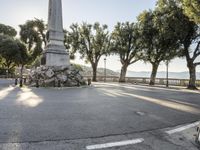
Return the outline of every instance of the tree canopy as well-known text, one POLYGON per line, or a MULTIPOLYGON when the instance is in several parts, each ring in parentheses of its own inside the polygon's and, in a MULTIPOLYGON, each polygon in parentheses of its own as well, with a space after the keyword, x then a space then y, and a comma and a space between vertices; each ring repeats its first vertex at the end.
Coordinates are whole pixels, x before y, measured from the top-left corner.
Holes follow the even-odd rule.
POLYGON ((16 66, 17 65, 21 64, 25 64, 27 63, 29 59, 28 60, 28 55, 26 50, 26 46, 23 44, 18 40, 13 39, 9 37, 5 38, 0 42, 0 54, 4 59, 4 66, 9 70, 16 66))
POLYGON ((174 36, 174 31, 171 30, 169 26, 169 22, 168 22, 172 17, 164 11, 158 10, 150 11, 152 10, 148 11, 145 11, 139 15, 138 20, 140 28, 140 37, 143 44, 141 45, 142 53, 142 59, 146 62, 148 62, 152 64, 152 71, 150 83, 152 85, 156 84, 155 83, 155 79, 157 72, 158 67, 161 62, 164 61, 168 61, 178 56, 179 52, 178 51, 180 45, 176 36, 174 36))
POLYGON ((183 5, 180 5, 179 1, 172 0, 168 1, 159 0, 158 3, 158 9, 163 10, 168 14, 172 16, 172 18, 168 19, 168 21, 169 29, 173 31, 174 33, 174 37, 178 38, 178 40, 181 45, 182 51, 182 57, 183 55, 186 59, 187 63, 188 70, 189 68, 190 78, 188 88, 192 89, 196 89, 195 83, 196 79, 196 69, 195 69, 197 65, 200 65, 200 62, 195 61, 197 60, 197 59, 200 55, 200 43, 199 39, 200 35, 200 29, 198 24, 187 15, 184 13, 184 9, 183 5))
POLYGON ((109 49, 110 42, 110 38, 107 25, 101 25, 97 22, 93 24, 84 23, 80 25, 76 24, 71 25, 70 29, 72 30, 69 32, 68 33, 68 40, 67 40, 69 43, 72 54, 73 53, 79 52, 80 55, 82 59, 85 59, 85 61, 90 63, 93 69, 93 81, 96 81, 96 74, 98 63, 101 57, 106 54, 109 49))
POLYGON ((45 25, 43 20, 36 19, 34 20, 28 20, 25 24, 21 25, 20 26, 20 40, 25 43, 28 48, 30 55, 33 62, 38 56, 40 56, 43 50, 43 48, 46 44, 46 25, 45 25))
POLYGON ((17 32, 13 27, 2 24, 0 24, 0 35, 7 35, 13 37, 15 37, 17 34, 17 32))
POLYGON ((14 39, 7 37, 8 38, 4 38, 0 43, 0 55, 4 58, 4 62, 3 65, 9 70, 15 66, 16 65, 15 63, 18 57, 17 58, 18 50, 18 46, 15 41, 14 39))
MULTIPOLYGON (((14 65, 11 65, 15 63, 11 61, 13 58, 9 58, 9 54, 7 53, 11 53, 15 50, 11 50, 13 51, 11 52, 6 51, 4 45, 5 47, 5 40, 6 42, 9 38, 10 39, 12 40, 17 34, 17 32, 13 27, 2 24, 0 24, 0 43, 1 47, 0 54, 0 65, 1 69, 3 69, 8 71, 11 72, 11 70, 9 69, 13 68, 12 66, 14 65), (4 56, 7 58, 2 57, 4 56), (6 66, 6 69, 5 68, 6 66)), ((9 46, 11 46, 10 44, 9 46)))
POLYGON ((140 59, 139 54, 139 39, 138 41, 139 34, 137 26, 133 23, 125 22, 127 23, 117 23, 117 25, 115 27, 113 32, 112 33, 112 42, 111 53, 113 53, 119 55, 121 64, 122 64, 121 72, 120 77, 120 82, 125 82, 125 78, 128 66, 136 62, 140 59))
POLYGON ((198 0, 179 0, 182 2, 182 6, 186 15, 193 21, 199 24, 200 22, 200 1, 198 0))

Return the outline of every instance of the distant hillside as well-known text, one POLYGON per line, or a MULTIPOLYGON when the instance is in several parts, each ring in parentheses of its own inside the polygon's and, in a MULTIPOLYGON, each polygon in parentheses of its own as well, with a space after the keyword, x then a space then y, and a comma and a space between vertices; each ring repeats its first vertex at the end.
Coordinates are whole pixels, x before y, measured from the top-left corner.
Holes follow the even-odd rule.
MULTIPOLYGON (((92 68, 90 67, 85 66, 81 66, 81 67, 83 71, 79 72, 84 76, 92 76, 93 72, 92 73, 92 68)), ((113 71, 109 69, 106 69, 106 75, 109 76, 119 76, 119 73, 113 71)), ((97 71, 97 76, 104 76, 104 68, 98 68, 97 71)))
MULTIPOLYGON (((151 72, 143 71, 138 72, 134 71, 127 71, 127 77, 142 77, 149 78, 151 74, 151 72)), ((169 78, 185 79, 189 79, 189 74, 186 70, 185 72, 169 72, 169 78)), ((90 67, 80 65, 83 71, 79 72, 83 75, 86 76, 92 76, 92 68, 90 67)), ((106 69, 106 75, 109 76, 118 76, 120 75, 120 71, 119 70, 115 72, 115 71, 108 69, 106 69)), ((157 78, 166 78, 166 72, 162 71, 161 71, 157 73, 157 78)), ((97 72, 97 76, 104 76, 104 68, 98 68, 97 72)), ((200 72, 197 72, 196 75, 197 79, 199 79, 200 81, 200 72)))
MULTIPOLYGON (((151 73, 152 72, 147 72, 143 71, 139 72, 131 71, 127 71, 127 77, 145 77, 149 78, 151 73)), ((169 72, 169 78, 173 78, 184 79, 188 79, 189 77, 189 73, 187 72, 169 72)), ((162 71, 157 73, 157 78, 166 78, 166 72, 162 71)), ((197 79, 200 79, 200 72, 197 72, 196 77, 197 75, 197 79)))

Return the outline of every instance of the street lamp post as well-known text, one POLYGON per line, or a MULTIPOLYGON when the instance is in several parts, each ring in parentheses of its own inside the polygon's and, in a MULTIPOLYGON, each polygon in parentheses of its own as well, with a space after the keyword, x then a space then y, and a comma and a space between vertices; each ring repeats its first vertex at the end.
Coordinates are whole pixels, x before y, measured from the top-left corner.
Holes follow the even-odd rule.
POLYGON ((106 82, 106 58, 104 58, 104 82, 106 82))
POLYGON ((169 71, 168 73, 169 67, 169 60, 167 60, 166 65, 166 87, 169 87, 169 71))

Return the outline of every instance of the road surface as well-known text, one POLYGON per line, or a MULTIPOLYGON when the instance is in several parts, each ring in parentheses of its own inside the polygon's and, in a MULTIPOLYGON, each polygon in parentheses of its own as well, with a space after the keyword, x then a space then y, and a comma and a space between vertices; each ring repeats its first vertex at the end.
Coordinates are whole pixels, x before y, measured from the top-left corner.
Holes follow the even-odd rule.
MULTIPOLYGON (((137 85, 110 83, 97 83, 90 87, 74 88, 62 88, 58 89, 52 88, 22 88, 6 85, 5 83, 0 86, 0 141, 2 148, 6 149, 4 144, 15 143, 34 143, 47 142, 70 141, 74 141, 88 139, 99 139, 109 137, 115 137, 129 135, 134 135, 152 132, 159 130, 193 122, 200 120, 200 95, 199 91, 194 92, 181 89, 170 89, 137 85)), ((72 145, 71 149, 75 149, 72 145)), ((117 141, 113 139, 112 141, 117 141)))

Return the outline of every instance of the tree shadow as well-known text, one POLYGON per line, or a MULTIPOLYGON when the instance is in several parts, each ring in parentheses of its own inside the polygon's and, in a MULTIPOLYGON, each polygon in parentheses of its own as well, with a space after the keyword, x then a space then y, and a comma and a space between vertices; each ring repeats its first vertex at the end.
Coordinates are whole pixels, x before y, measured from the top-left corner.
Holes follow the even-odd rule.
MULTIPOLYGON (((21 139, 24 139, 24 137, 28 136, 28 132, 24 130, 27 126, 26 119, 30 117, 28 113, 27 112, 33 111, 30 109, 33 109, 39 105, 43 102, 43 99, 32 92, 32 89, 26 87, 24 88, 20 88, 16 86, 10 86, 8 87, 2 87, 0 90, 0 130, 0 143, 6 143, 21 142, 21 139)), ((4 148, 5 148, 9 145, 4 144, 4 148)), ((31 124, 28 124, 29 128, 31 128, 31 124)), ((20 144, 16 146, 20 148, 20 144)))

